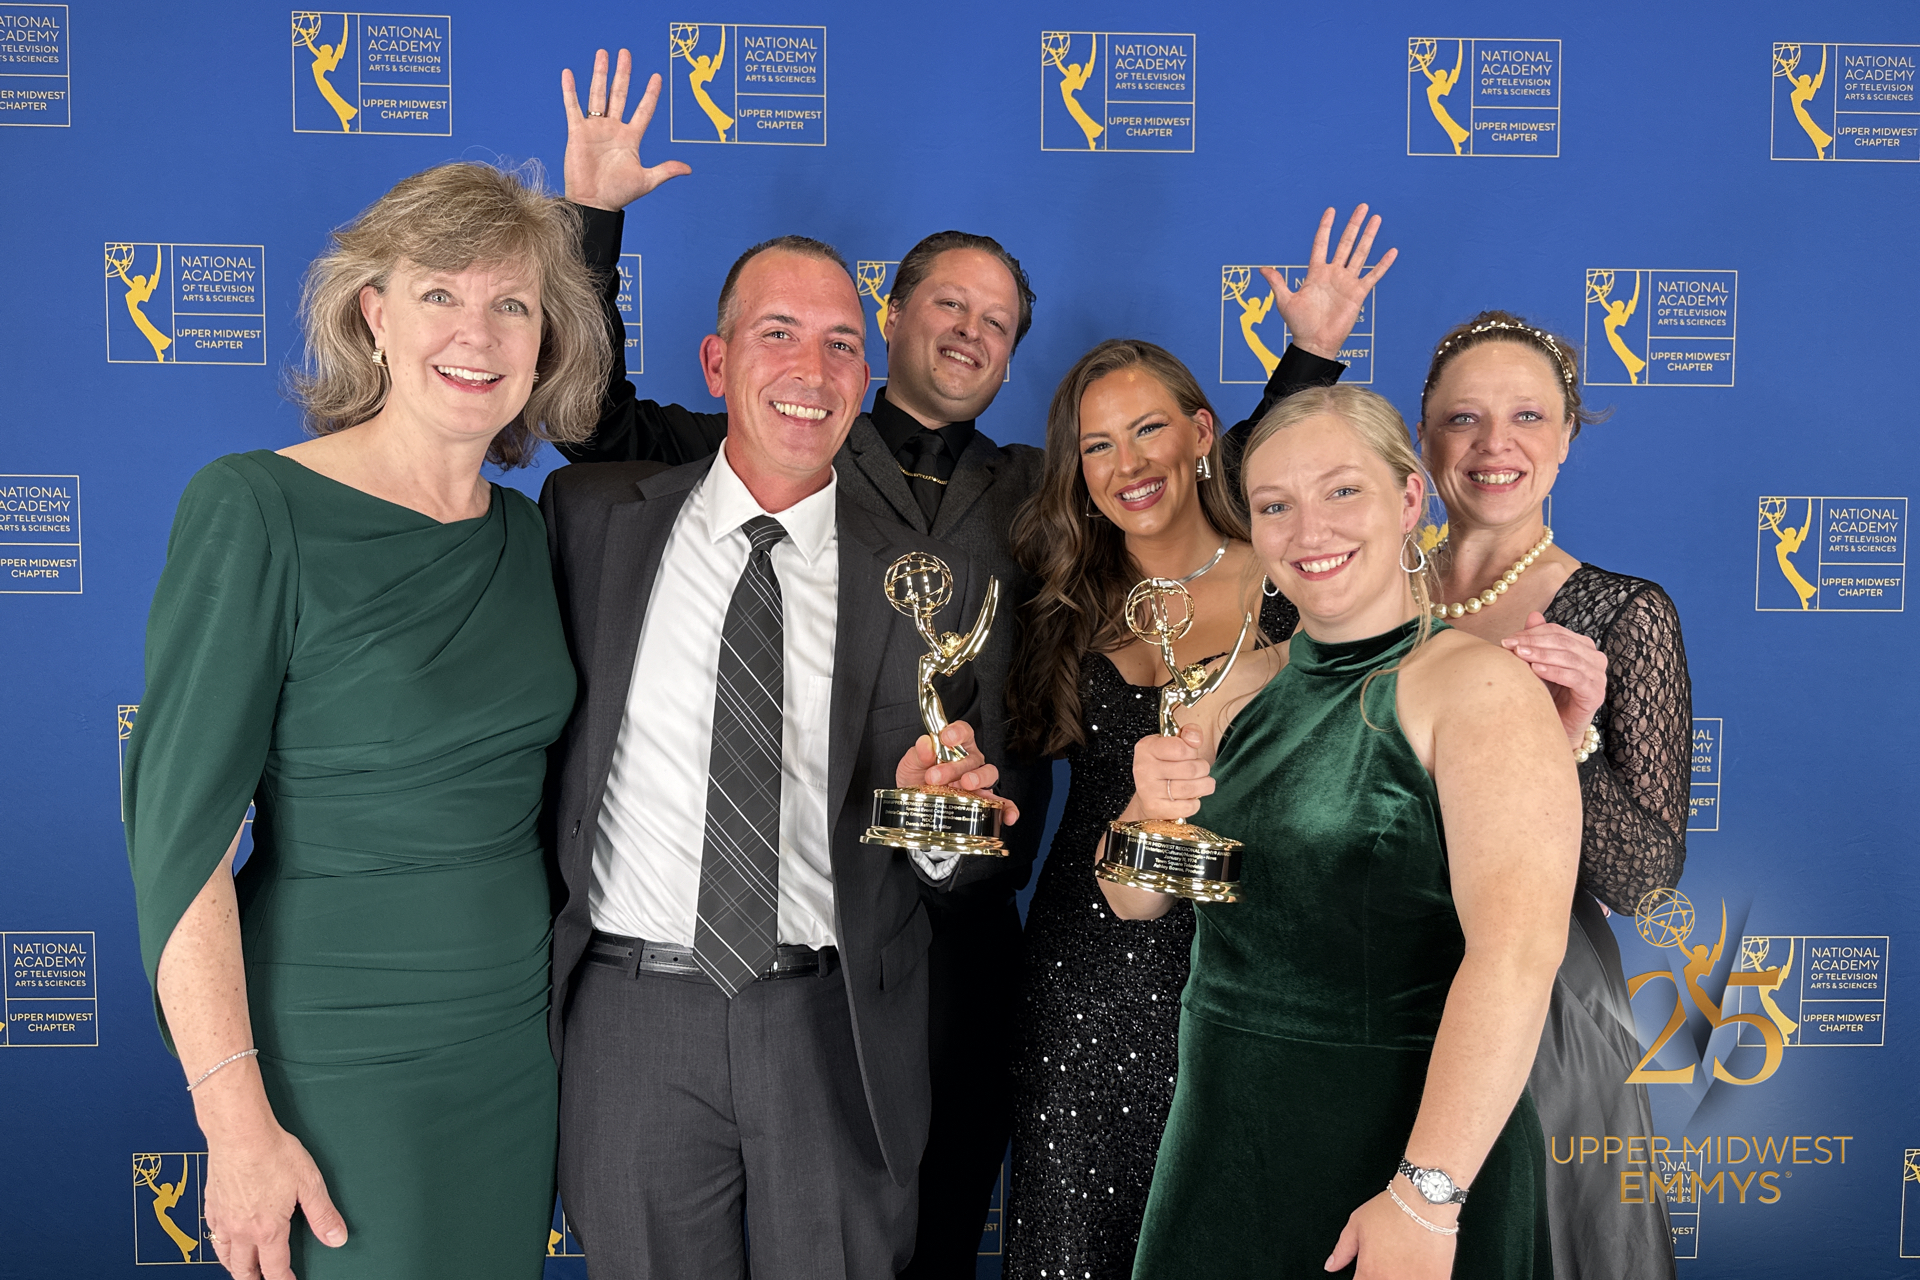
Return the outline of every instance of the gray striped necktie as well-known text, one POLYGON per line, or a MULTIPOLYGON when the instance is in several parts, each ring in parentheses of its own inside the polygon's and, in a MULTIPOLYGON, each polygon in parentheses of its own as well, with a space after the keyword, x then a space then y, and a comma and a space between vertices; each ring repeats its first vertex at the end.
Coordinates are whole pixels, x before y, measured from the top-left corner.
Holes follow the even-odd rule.
POLYGON ((787 535, 783 525, 769 516, 755 516, 741 526, 752 547, 725 616, 717 673, 710 770, 694 947, 697 962, 730 997, 770 967, 776 951, 783 708, 783 627, 781 590, 770 559, 771 548, 787 535))

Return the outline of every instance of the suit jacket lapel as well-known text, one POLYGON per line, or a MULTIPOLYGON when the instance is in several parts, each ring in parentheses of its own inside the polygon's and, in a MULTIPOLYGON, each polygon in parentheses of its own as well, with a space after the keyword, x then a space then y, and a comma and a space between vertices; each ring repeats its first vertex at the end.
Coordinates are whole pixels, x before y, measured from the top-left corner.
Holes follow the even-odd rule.
POLYGON ((968 446, 955 462, 954 470, 941 500, 932 531, 933 536, 945 538, 994 481, 1001 455, 997 446, 976 428, 968 446))
POLYGON ((842 490, 837 497, 838 560, 837 617, 830 713, 827 808, 831 830, 844 803, 850 800, 864 804, 868 798, 847 795, 864 729, 887 636, 896 617, 883 592, 885 544, 867 516, 842 490))
POLYGON ((899 465, 867 415, 862 414, 855 421, 841 452, 841 458, 848 459, 885 499, 903 523, 920 533, 928 532, 924 512, 910 490, 899 465))
POLYGON ((652 591, 675 519, 705 468, 684 476, 685 468, 641 482, 636 500, 610 507, 598 592, 599 606, 591 678, 595 687, 586 737, 589 775, 597 788, 605 785, 630 691, 638 645, 652 591))

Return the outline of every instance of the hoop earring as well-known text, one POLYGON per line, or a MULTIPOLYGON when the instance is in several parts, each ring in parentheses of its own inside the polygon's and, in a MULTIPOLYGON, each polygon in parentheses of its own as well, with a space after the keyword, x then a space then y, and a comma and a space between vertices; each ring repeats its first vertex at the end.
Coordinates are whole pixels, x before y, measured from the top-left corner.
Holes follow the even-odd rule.
POLYGON ((1269 598, 1277 597, 1280 593, 1279 589, 1272 583, 1270 578, 1263 576, 1263 585, 1262 589, 1263 595, 1269 598))
POLYGON ((1092 504, 1090 494, 1083 499, 1083 516, 1089 520, 1099 520, 1107 518, 1092 504))
POLYGON ((1196 467, 1196 475, 1201 482, 1213 479, 1213 470, 1211 466, 1209 454, 1201 454, 1197 460, 1196 467))
POLYGON ((1419 545, 1416 539, 1410 534, 1403 543, 1403 548, 1398 558, 1399 566, 1408 576, 1415 576, 1425 571, 1428 566, 1428 557, 1425 549, 1419 545), (1408 545, 1413 546, 1419 557, 1417 565, 1410 568, 1404 564, 1404 551, 1408 545))
POLYGON ((383 349, 377 346, 373 349, 371 360, 374 365, 384 368, 387 366, 387 360, 383 349))

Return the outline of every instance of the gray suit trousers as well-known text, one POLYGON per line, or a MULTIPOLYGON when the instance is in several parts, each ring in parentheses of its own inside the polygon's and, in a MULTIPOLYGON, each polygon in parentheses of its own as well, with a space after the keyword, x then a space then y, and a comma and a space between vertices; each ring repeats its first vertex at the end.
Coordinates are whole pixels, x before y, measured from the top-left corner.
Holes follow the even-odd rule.
POLYGON ((842 972, 756 981, 731 1000, 706 977, 634 973, 591 962, 581 966, 566 1018, 560 1121, 559 1181, 568 1217, 586 1252, 591 1280, 833 1280, 893 1277, 912 1255, 917 1187, 896 1185, 886 1170, 866 1102, 842 972))

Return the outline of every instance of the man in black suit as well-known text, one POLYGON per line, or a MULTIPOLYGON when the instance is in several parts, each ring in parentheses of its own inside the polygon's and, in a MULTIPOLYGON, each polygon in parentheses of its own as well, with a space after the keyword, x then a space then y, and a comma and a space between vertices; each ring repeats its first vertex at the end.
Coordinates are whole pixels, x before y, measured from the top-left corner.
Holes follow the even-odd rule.
POLYGON ((715 456, 675 468, 643 462, 562 468, 541 495, 567 634, 582 687, 551 765, 547 818, 566 897, 555 921, 551 1031, 562 1074, 560 1185, 596 1280, 744 1277, 749 1232, 755 1273, 793 1277, 893 1277, 913 1249, 916 1177, 932 1102, 927 1063, 927 904, 986 869, 991 860, 914 855, 862 845, 874 788, 942 781, 981 793, 996 781, 963 719, 942 734, 966 759, 935 767, 917 701, 917 663, 925 642, 881 590, 887 565, 910 550, 948 558, 963 631, 985 596, 985 577, 949 547, 874 518, 838 488, 832 465, 867 388, 863 316, 847 264, 820 242, 789 236, 751 248, 730 271, 701 358, 710 390, 726 397, 733 429, 715 456))
MULTIPOLYGON (((1013 351, 1031 327, 1034 296, 1019 262, 989 237, 949 231, 926 237, 903 257, 895 274, 884 328, 890 379, 854 424, 835 462, 846 495, 884 521, 936 537, 966 551, 980 571, 1000 578, 1008 615, 1030 596, 1035 583, 1013 558, 1007 537, 1016 513, 1039 486, 1045 452, 1025 444, 998 445, 974 425, 1002 386, 1013 351)), ((1031 819, 1009 837, 1011 855, 996 873, 945 897, 933 909, 931 1047, 935 1110, 921 1177, 919 1244, 906 1276, 913 1280, 971 1280, 985 1212, 1011 1128, 1015 1008, 1020 978, 1021 933, 1014 896, 1030 875, 1052 786, 1051 763, 1008 758, 1003 693, 1017 635, 1010 615, 974 664, 980 690, 979 730, 985 756, 1004 765, 999 791, 1020 803, 1031 819)), ((609 339, 617 359, 600 425, 592 441, 560 448, 571 461, 650 460, 679 463, 711 453, 728 431, 728 417, 639 399, 624 370, 624 328, 615 303, 623 208, 665 180, 691 171, 678 160, 643 167, 637 154, 658 92, 651 84, 630 121, 624 119, 631 62, 622 50, 610 82, 605 51, 599 53, 583 114, 570 73, 562 74, 570 124, 565 164, 567 197, 582 210, 586 261, 604 275, 609 339)), ((1284 355, 1252 420, 1294 389, 1337 381, 1344 367, 1334 359, 1366 291, 1349 285, 1338 299, 1327 288, 1275 296, 1298 340, 1284 355)), ((1229 437, 1229 463, 1237 459, 1238 430, 1229 437)), ((1344 261, 1354 228, 1335 257, 1344 261)))

